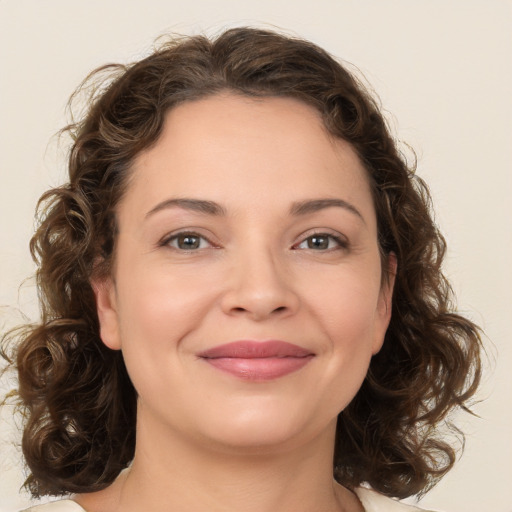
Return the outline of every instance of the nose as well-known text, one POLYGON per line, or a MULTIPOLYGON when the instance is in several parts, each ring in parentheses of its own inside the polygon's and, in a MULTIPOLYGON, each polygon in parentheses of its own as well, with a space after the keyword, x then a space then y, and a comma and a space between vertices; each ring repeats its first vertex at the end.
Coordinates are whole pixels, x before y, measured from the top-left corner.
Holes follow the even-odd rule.
POLYGON ((255 321, 260 321, 273 317, 283 317, 294 314, 299 306, 299 298, 293 287, 293 278, 289 267, 282 261, 278 261, 270 252, 258 251, 247 251, 243 254, 238 254, 227 279, 225 291, 221 300, 221 305, 224 312, 229 315, 244 315, 255 321))

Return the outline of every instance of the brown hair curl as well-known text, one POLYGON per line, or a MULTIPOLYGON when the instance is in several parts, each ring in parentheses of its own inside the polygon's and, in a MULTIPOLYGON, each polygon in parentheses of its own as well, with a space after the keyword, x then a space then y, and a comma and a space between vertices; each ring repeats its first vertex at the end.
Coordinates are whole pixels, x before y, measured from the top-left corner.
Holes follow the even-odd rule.
POLYGON ((357 80, 325 51, 306 41, 258 29, 240 28, 228 30, 212 40, 202 36, 179 38, 164 44, 150 56, 130 66, 110 65, 94 72, 81 87, 82 91, 94 83, 84 118, 68 128, 75 138, 69 157, 69 183, 44 194, 40 201, 40 225, 30 244, 33 256, 40 266, 37 275, 42 313, 41 323, 27 327, 16 350, 20 401, 27 414, 22 446, 31 473, 26 483, 34 496, 90 492, 107 487, 134 456, 136 397, 120 352, 111 351, 101 342, 91 277, 109 274, 115 247, 115 209, 129 181, 131 163, 138 154, 158 141, 167 111, 180 103, 226 91, 254 97, 283 96, 299 99, 320 111, 328 131, 352 144, 368 171, 377 214, 379 242, 383 257, 393 251, 398 261, 392 317, 382 350, 372 360, 366 380, 349 406, 339 415, 334 460, 334 476, 342 484, 352 488, 365 482, 386 495, 402 497, 421 492, 435 483, 454 463, 455 451, 435 430, 454 407, 464 407, 477 388, 481 370, 479 328, 453 311, 450 288, 440 269, 446 245, 432 220, 428 189, 407 165, 389 133, 379 107, 357 80))

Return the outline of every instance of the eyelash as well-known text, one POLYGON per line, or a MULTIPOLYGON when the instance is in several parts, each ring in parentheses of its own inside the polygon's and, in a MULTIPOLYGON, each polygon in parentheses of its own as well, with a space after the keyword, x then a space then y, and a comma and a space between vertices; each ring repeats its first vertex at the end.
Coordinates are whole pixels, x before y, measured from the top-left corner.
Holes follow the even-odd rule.
POLYGON ((332 233, 324 232, 315 232, 310 234, 292 247, 292 248, 298 251, 301 244, 307 243, 307 241, 315 238, 324 238, 329 240, 327 245, 330 245, 330 241, 334 241, 336 245, 335 247, 329 247, 322 249, 307 247, 308 250, 316 251, 321 252, 328 252, 337 250, 342 249, 347 249, 349 245, 347 240, 343 237, 332 233))
POLYGON ((190 249, 185 249, 175 246, 171 245, 171 242, 178 241, 181 237, 182 239, 191 238, 195 238, 199 239, 199 245, 202 241, 206 241, 209 246, 214 247, 219 247, 214 244, 206 237, 196 232, 190 231, 184 231, 176 233, 163 239, 159 244, 161 247, 167 246, 179 251, 186 252, 193 252, 200 249, 204 249, 206 247, 197 247, 190 249))
MULTIPOLYGON (((163 239, 159 244, 161 247, 170 247, 181 252, 194 252, 201 249, 205 249, 207 247, 201 247, 202 242, 205 241, 209 247, 217 248, 219 247, 206 237, 194 231, 183 231, 181 232, 175 233, 163 239), (172 242, 177 241, 181 238, 183 239, 190 238, 199 239, 199 245, 195 247, 186 249, 177 246, 173 246, 172 242)), ((301 250, 300 246, 312 239, 319 238, 328 239, 328 247, 323 249, 319 248, 307 247, 301 249, 323 252, 328 252, 343 249, 347 249, 349 245, 345 238, 328 232, 316 232, 310 234, 299 242, 292 246, 292 250, 301 250), (334 247, 329 247, 331 244, 331 240, 337 245, 334 247)))

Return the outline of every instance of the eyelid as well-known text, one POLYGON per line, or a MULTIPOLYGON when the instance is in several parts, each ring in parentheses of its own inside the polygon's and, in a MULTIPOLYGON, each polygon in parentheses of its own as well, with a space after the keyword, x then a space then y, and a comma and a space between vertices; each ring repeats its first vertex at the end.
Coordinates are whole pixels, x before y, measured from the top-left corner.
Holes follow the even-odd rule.
POLYGON ((333 250, 338 249, 347 249, 349 246, 349 241, 346 236, 339 232, 329 229, 315 229, 308 232, 302 234, 297 242, 293 244, 292 249, 299 250, 298 246, 305 242, 308 238, 316 236, 324 236, 329 238, 335 240, 339 247, 324 250, 324 252, 333 250))
POLYGON ((191 228, 187 229, 180 229, 167 234, 163 237, 162 237, 158 243, 158 247, 169 247, 177 250, 180 252, 194 252, 200 249, 191 250, 181 249, 170 246, 170 242, 176 239, 181 236, 185 236, 187 235, 197 237, 202 239, 206 241, 210 247, 215 248, 219 248, 220 246, 213 242, 211 238, 201 233, 195 228, 191 228))
MULTIPOLYGON (((161 238, 157 245, 160 247, 169 247, 177 250, 180 252, 194 252, 200 249, 189 250, 176 248, 170 246, 170 242, 181 236, 191 235, 206 241, 211 248, 220 248, 220 245, 211 240, 212 238, 202 233, 196 228, 190 228, 188 229, 180 229, 167 234, 161 238)), ((333 250, 338 248, 345 249, 349 247, 349 242, 346 236, 337 231, 326 229, 315 229, 308 232, 301 234, 299 240, 292 245, 292 249, 298 250, 298 246, 303 243, 309 238, 315 236, 324 236, 334 240, 338 244, 337 248, 326 249, 325 251, 333 250)))

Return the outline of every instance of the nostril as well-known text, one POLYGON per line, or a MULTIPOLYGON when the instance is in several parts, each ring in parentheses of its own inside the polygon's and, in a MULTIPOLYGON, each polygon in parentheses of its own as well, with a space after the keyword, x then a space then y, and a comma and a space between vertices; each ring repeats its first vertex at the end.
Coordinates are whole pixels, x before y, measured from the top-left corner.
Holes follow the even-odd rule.
POLYGON ((255 282, 236 282, 226 290, 221 299, 220 305, 222 310, 225 314, 238 316, 241 317, 247 315, 252 318, 259 321, 271 316, 274 318, 282 318, 295 312, 298 306, 298 296, 288 287, 278 282, 266 283, 262 283, 259 280, 255 282))
MULTIPOLYGON (((250 311, 250 308, 246 308, 238 306, 239 307, 233 307, 230 312, 239 313, 246 313, 250 311)), ((288 308, 285 306, 281 306, 274 309, 268 310, 267 311, 271 314, 279 313, 287 311, 288 308)))

